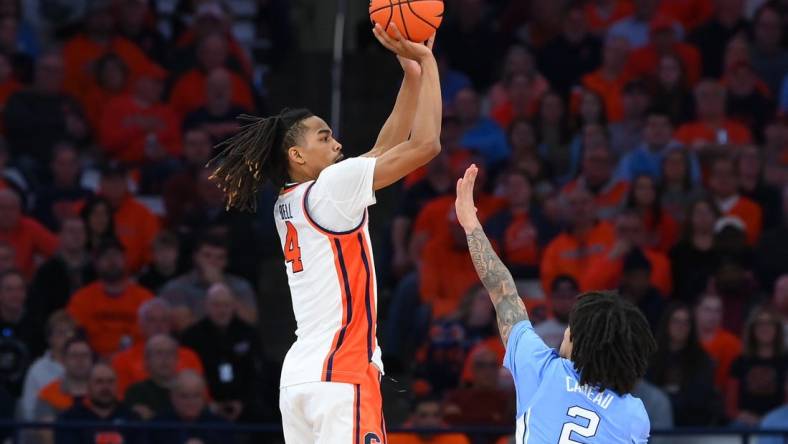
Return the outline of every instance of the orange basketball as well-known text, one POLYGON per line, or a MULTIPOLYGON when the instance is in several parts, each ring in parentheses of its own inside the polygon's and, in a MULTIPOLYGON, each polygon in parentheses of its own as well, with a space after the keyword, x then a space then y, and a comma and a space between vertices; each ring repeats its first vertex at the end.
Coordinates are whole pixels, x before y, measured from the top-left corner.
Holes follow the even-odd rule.
POLYGON ((415 42, 423 42, 433 35, 440 25, 443 17, 444 5, 443 0, 371 0, 369 8, 370 17, 373 23, 379 24, 391 35, 390 23, 394 23, 403 37, 415 42))

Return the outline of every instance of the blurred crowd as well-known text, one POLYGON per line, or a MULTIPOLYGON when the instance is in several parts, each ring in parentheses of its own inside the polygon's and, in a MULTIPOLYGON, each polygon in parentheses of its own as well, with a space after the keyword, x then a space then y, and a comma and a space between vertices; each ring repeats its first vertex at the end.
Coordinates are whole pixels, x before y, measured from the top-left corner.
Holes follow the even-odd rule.
MULTIPOLYGON (((383 388, 395 386, 396 395, 384 395, 389 426, 440 428, 455 426, 512 426, 515 406, 511 377, 499 367, 504 353, 489 298, 477 278, 453 209, 455 180, 471 162, 480 166, 476 202, 487 233, 516 280, 538 334, 552 347, 558 347, 578 293, 611 288, 643 310, 660 347, 635 393, 644 401, 654 428, 693 426, 766 427, 788 429, 788 93, 788 2, 781 0, 448 0, 436 47, 445 104, 441 156, 397 185, 397 203, 376 235, 381 314, 380 336, 387 373, 383 388)), ((94 430, 26 430, 21 439, 31 443, 133 443, 135 435, 111 426, 124 421, 276 423, 279 367, 259 333, 264 287, 281 268, 261 265, 280 255, 265 200, 258 215, 224 211, 223 197, 203 167, 217 144, 237 130, 236 114, 266 112, 255 73, 258 62, 234 35, 232 9, 217 0, 179 0, 171 19, 163 19, 156 0, 0 1, 0 417, 32 421, 100 421, 108 427, 94 430)), ((390 443, 488 443, 490 437, 453 434, 432 437, 416 433, 389 434, 390 443)), ((260 13, 257 33, 286 28, 278 0, 250 0, 260 13)), ((157 442, 229 442, 231 436, 197 430, 179 433, 159 431, 148 438, 157 442)), ((372 38, 365 27, 361 48, 372 38)))

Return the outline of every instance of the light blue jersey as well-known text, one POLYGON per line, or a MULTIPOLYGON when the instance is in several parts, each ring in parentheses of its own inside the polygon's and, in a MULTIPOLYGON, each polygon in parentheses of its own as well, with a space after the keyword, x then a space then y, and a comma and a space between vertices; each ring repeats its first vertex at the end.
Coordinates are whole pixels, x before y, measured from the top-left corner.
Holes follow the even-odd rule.
POLYGON ((650 427, 648 416, 642 402, 629 394, 621 396, 610 391, 599 392, 594 388, 579 385, 579 377, 571 361, 560 357, 555 350, 547 347, 535 332, 529 321, 522 321, 513 327, 508 342, 504 365, 513 375, 517 397, 517 417, 516 444, 582 444, 647 443, 650 427))

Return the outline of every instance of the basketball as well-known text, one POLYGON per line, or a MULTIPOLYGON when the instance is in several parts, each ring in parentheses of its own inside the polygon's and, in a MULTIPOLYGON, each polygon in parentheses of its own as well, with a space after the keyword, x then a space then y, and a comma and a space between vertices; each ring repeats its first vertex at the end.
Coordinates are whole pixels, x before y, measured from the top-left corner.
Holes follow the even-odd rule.
POLYGON ((390 24, 394 23, 402 36, 413 42, 423 42, 433 35, 441 24, 444 8, 443 0, 370 0, 369 12, 371 21, 380 25, 392 36, 390 24))

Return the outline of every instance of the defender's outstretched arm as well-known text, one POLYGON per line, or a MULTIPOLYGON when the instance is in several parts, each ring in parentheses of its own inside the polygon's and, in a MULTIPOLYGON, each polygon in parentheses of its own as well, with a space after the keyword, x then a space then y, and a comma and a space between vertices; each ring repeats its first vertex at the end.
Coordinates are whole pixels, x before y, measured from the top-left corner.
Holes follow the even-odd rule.
POLYGON ((470 253, 474 266, 483 284, 488 291, 496 311, 498 326, 504 345, 508 344, 508 338, 513 326, 519 322, 529 318, 523 302, 518 293, 513 277, 493 249, 477 217, 473 197, 475 179, 478 171, 477 166, 473 165, 466 170, 464 177, 457 181, 457 194, 455 206, 459 223, 465 230, 470 253))

